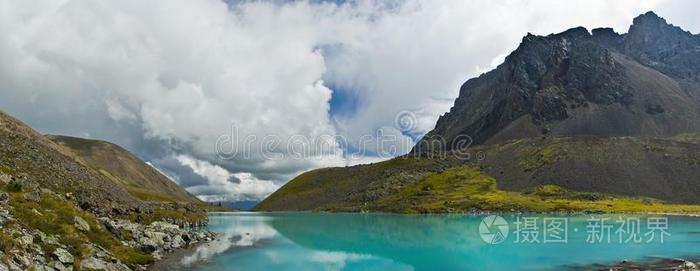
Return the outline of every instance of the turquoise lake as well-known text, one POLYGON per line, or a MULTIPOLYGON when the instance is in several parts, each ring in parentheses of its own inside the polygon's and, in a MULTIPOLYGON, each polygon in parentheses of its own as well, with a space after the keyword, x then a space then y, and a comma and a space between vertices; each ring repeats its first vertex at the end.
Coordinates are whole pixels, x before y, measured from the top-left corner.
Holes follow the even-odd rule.
POLYGON ((374 213, 215 213, 210 215, 209 229, 224 234, 220 240, 188 252, 179 264, 179 269, 190 270, 559 270, 599 263, 614 263, 624 259, 635 260, 646 260, 656 257, 685 257, 697 259, 700 254, 700 218, 679 216, 609 215, 570 215, 498 214, 507 223, 494 224, 493 217, 485 221, 486 215, 409 215, 374 213))

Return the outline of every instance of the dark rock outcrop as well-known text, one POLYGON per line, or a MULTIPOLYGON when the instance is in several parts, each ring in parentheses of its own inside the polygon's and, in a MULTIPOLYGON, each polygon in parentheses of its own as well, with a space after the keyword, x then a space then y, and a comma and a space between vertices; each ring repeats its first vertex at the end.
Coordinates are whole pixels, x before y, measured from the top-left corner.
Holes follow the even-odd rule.
POLYGON ((664 137, 686 132, 700 132, 700 41, 697 36, 670 24, 650 11, 636 18, 627 34, 618 34, 609 28, 594 29, 591 34, 583 27, 573 28, 561 33, 542 37, 528 34, 517 49, 496 69, 464 83, 454 105, 449 112, 439 118, 435 128, 414 148, 414 152, 424 152, 430 140, 444 140, 443 149, 455 149, 458 140, 466 135, 473 139, 473 144, 491 144, 519 138, 537 137, 542 135, 559 136, 595 135, 602 136, 645 136, 664 137))

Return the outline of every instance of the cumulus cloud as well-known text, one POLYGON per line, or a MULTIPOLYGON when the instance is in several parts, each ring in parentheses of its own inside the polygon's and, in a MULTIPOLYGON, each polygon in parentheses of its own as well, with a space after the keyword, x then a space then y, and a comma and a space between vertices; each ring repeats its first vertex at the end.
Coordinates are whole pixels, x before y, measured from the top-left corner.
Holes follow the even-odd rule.
POLYGON ((186 155, 180 155, 175 158, 182 165, 190 168, 196 174, 206 179, 207 183, 200 184, 187 187, 189 191, 197 195, 201 199, 207 201, 237 201, 257 199, 261 196, 266 196, 275 191, 279 186, 271 181, 257 179, 253 174, 245 172, 232 173, 221 167, 208 162, 195 159, 186 155))
POLYGON ((203 198, 260 199, 298 173, 313 168, 364 163, 385 159, 376 155, 388 149, 391 155, 405 153, 420 136, 431 129, 438 116, 449 109, 462 82, 499 64, 527 32, 546 34, 581 25, 588 27, 611 26, 624 33, 633 17, 648 10, 654 10, 697 34, 700 24, 693 12, 694 1, 416 1, 350 1, 341 3, 317 1, 244 1, 229 3, 218 0, 91 1, 87 0, 59 0, 23 1, 0 0, 0 108, 21 118, 42 132, 106 139, 121 144, 173 177, 179 184, 203 198), (330 97, 341 94, 355 98, 353 111, 331 114, 330 97), (410 111, 415 117, 415 125, 408 130, 397 129, 395 123, 397 112, 410 111), (247 152, 223 158, 216 149, 222 138, 229 139, 229 146, 247 152), (304 156, 278 156, 296 151, 301 144, 304 156), (387 136, 396 138, 395 144, 377 145, 387 136), (253 136, 255 144, 232 140, 253 136), (350 154, 361 145, 368 150, 358 155, 350 154), (259 144, 271 135, 276 143, 259 144))

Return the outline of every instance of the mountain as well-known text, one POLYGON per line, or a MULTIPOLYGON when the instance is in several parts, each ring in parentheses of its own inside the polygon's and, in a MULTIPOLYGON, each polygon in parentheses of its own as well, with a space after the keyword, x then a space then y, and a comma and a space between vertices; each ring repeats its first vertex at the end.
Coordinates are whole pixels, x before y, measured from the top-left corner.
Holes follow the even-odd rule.
POLYGON ((224 206, 235 209, 236 210, 240 210, 247 211, 251 209, 261 201, 258 200, 244 200, 240 201, 235 201, 221 202, 222 206, 224 206))
POLYGON ((156 201, 187 202, 197 204, 203 204, 203 202, 182 188, 151 166, 145 163, 126 150, 117 145, 103 141, 64 136, 48 135, 49 139, 68 149, 75 158, 96 171, 101 173, 117 184, 123 187, 132 195, 144 201, 156 201))
POLYGON ((580 27, 547 36, 526 35, 519 46, 496 69, 464 82, 453 107, 437 121, 435 128, 420 141, 408 155, 376 164, 314 170, 296 177, 256 206, 254 210, 321 210, 344 211, 437 212, 488 210, 583 211, 650 211, 699 212, 700 139, 700 37, 669 24, 653 12, 637 16, 627 34, 618 34, 608 28, 594 29, 591 33, 580 27))
POLYGON ((0 111, 0 171, 19 179, 37 183, 43 188, 62 194, 70 194, 83 209, 111 213, 124 213, 136 211, 143 208, 144 204, 121 187, 103 175, 87 167, 69 156, 71 151, 62 147, 32 129, 20 121, 0 111))
POLYGON ((558 137, 521 139, 501 144, 477 146, 472 151, 484 155, 483 159, 472 158, 467 160, 448 155, 445 159, 434 159, 406 156, 375 164, 313 170, 296 177, 257 205, 253 210, 280 211, 305 210, 415 212, 449 212, 482 210, 509 211, 570 211, 575 210, 700 212, 700 207, 686 204, 700 204, 700 188, 696 177, 700 172, 700 144, 677 138, 662 139, 626 137, 558 137))
POLYGON ((157 171, 122 148, 107 142, 59 136, 43 136, 22 122, 0 111, 0 270, 142 270, 171 250, 212 240, 213 234, 205 232, 191 233, 189 227, 207 224, 207 209, 226 209, 222 207, 210 207, 185 191, 157 171))
POLYGON ((155 211, 162 213, 180 210, 178 218, 199 220, 206 217, 205 204, 192 196, 167 178, 122 148, 107 142, 58 136, 44 136, 20 121, 0 111, 0 172, 12 176, 20 182, 37 183, 40 187, 62 195, 67 195, 83 209, 94 213, 142 217, 155 211))
POLYGON ((664 137, 700 130, 700 37, 673 26, 650 11, 636 18, 627 34, 618 34, 607 28, 594 29, 591 34, 582 26, 560 33, 542 37, 529 34, 523 38, 522 43, 497 68, 463 84, 458 97, 449 112, 439 118, 435 127, 413 150, 420 152, 433 140, 444 140, 444 148, 453 149, 460 137, 470 136, 474 144, 487 144, 503 142, 513 139, 543 136, 566 136, 587 135, 610 136, 641 136, 664 137))

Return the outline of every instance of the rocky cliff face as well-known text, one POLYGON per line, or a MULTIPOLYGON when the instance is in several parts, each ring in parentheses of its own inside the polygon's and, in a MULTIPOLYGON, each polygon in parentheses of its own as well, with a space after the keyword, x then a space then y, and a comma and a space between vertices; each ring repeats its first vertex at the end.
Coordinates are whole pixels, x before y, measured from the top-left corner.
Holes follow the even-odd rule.
POLYGON ((496 143, 518 138, 538 137, 545 135, 565 136, 588 135, 611 136, 647 136, 664 137, 686 132, 700 131, 700 37, 669 24, 652 12, 636 17, 627 34, 618 34, 607 28, 594 29, 591 33, 580 27, 544 37, 528 34, 517 49, 496 69, 464 83, 451 111, 440 117, 434 130, 427 134, 413 151, 419 151, 431 140, 444 139, 446 149, 453 149, 455 140, 460 136, 469 135, 476 144, 496 143))

